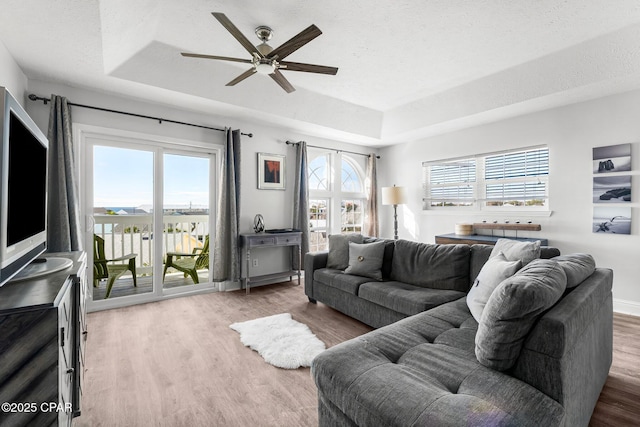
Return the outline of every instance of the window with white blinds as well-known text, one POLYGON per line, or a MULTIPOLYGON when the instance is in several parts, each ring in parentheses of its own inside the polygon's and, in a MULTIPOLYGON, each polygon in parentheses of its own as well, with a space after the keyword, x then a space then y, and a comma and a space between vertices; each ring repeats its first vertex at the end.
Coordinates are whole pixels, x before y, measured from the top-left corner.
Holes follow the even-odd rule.
POLYGON ((428 184, 428 192, 425 202, 429 207, 444 206, 471 206, 475 203, 476 195, 476 159, 465 159, 461 160, 449 161, 439 163, 432 163, 425 171, 428 175, 425 180, 428 184))
POLYGON ((423 186, 424 190, 423 209, 430 209, 442 207, 467 207, 479 209, 525 209, 544 210, 548 208, 549 151, 547 147, 537 147, 529 149, 481 155, 470 158, 429 162, 423 162, 423 186))
POLYGON ((547 202, 547 194, 549 167, 549 152, 547 147, 538 149, 487 156, 484 160, 485 169, 484 173, 485 183, 485 202, 487 206, 545 206, 547 202))

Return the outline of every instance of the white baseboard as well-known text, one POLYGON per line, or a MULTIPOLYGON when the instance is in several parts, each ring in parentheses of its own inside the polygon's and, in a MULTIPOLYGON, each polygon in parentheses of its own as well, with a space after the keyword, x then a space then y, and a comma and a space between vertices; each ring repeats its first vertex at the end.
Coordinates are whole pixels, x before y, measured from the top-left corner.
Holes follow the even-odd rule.
POLYGON ((232 291, 241 289, 241 286, 240 281, 234 281, 236 282, 230 281, 225 281, 224 284, 223 291, 232 291))
POLYGON ((613 298, 613 311, 619 313, 627 314, 636 316, 640 316, 640 303, 633 301, 619 299, 613 298))

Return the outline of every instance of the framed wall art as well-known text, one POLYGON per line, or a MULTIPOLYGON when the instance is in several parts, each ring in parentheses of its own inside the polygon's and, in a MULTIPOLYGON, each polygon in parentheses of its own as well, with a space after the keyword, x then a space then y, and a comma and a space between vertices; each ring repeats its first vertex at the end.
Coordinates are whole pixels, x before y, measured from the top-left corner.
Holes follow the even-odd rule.
POLYGON ((285 190, 285 175, 286 177, 285 160, 286 156, 282 155, 262 153, 258 153, 258 189, 285 190))
POLYGON ((618 175, 614 176, 595 176, 593 179, 593 203, 626 203, 631 202, 631 185, 632 179, 631 175, 618 175))
POLYGON ((627 235, 631 234, 631 207, 595 207, 593 214, 593 233, 616 234, 620 234, 627 235))
POLYGON ((631 171, 631 144, 625 144, 613 145, 593 148, 593 171, 595 174, 619 172, 626 172, 631 171))

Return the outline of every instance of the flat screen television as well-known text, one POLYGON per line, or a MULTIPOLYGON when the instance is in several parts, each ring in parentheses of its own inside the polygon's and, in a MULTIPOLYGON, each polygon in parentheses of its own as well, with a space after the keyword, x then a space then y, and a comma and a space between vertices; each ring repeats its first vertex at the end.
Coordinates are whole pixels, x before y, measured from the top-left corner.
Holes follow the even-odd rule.
POLYGON ((47 212, 47 168, 48 140, 21 106, 5 87, 0 87, 0 127, 2 134, 0 153, 0 287, 13 277, 46 250, 47 212))

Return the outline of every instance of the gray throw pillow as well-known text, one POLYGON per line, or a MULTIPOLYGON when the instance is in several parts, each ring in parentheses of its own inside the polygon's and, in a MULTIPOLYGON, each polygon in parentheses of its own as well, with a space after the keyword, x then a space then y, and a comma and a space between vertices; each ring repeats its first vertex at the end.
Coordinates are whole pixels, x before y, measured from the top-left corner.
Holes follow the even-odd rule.
POLYGON ((507 260, 503 253, 499 252, 497 255, 490 259, 484 264, 466 298, 467 304, 474 318, 479 322, 486 304, 493 292, 500 283, 506 279, 512 276, 523 266, 521 260, 511 261, 507 260))
POLYGON ((575 287, 581 283, 594 272, 596 265, 594 258, 591 255, 583 253, 576 253, 572 254, 564 255, 551 258, 555 261, 558 262, 565 272, 567 276, 567 288, 569 289, 575 287))
POLYGON ((360 244, 349 242, 349 264, 344 273, 371 278, 380 281, 382 280, 382 272, 381 270, 383 262, 385 247, 385 241, 365 244, 360 244))
POLYGON ((540 258, 541 249, 540 248, 540 241, 529 242, 525 242, 508 239, 498 239, 491 253, 490 258, 496 256, 499 252, 503 253, 507 260, 513 261, 521 259, 523 267, 533 260, 540 258))
POLYGON ((343 270, 348 267, 349 259, 349 242, 362 243, 364 237, 360 234, 336 234, 329 236, 329 250, 326 267, 336 269, 343 270))
POLYGON ((565 272, 556 261, 538 259, 530 263, 513 276, 505 280, 494 290, 487 303, 481 317, 475 339, 475 353, 479 362, 485 366, 501 371, 506 370, 513 366, 518 358, 525 339, 539 315, 554 305, 561 297, 566 287, 567 279, 565 272))

